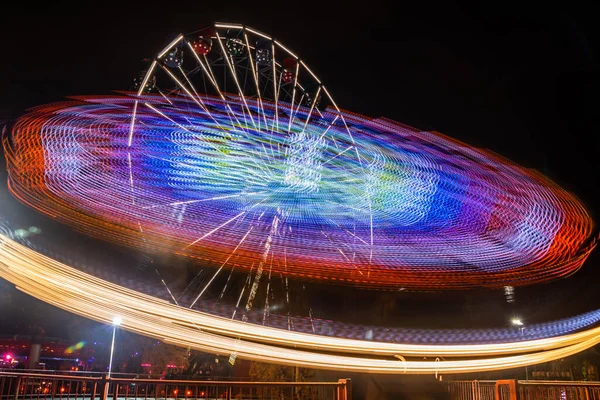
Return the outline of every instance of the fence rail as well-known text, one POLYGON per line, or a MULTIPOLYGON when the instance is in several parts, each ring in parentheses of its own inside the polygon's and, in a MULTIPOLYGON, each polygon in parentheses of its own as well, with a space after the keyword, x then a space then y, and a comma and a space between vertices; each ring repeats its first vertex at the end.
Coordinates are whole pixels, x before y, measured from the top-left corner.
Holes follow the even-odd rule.
POLYGON ((600 382, 576 381, 540 381, 536 380, 532 381, 525 380, 487 381, 455 381, 449 382, 448 388, 451 400, 600 400, 600 382))
POLYGON ((351 379, 341 379, 336 382, 261 382, 172 380, 125 378, 45 374, 41 373, 22 373, 0 372, 0 400, 207 400, 220 399, 231 400, 235 399, 252 400, 270 399, 285 400, 289 399, 342 400, 351 400, 352 396, 351 379))

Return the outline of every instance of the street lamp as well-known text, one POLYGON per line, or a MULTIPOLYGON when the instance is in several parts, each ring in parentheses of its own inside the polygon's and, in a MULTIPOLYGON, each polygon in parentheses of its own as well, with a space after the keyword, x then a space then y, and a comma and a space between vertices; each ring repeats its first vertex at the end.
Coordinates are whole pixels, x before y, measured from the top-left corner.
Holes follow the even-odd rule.
MULTIPOLYGON (((522 339, 524 339, 524 331, 525 327, 524 324, 521 319, 517 318, 513 318, 511 321, 513 325, 518 326, 520 327, 521 335, 522 339)), ((528 368, 529 367, 525 366, 526 378, 527 381, 528 379, 528 368)))
POLYGON ((112 323, 113 327, 113 331, 111 347, 110 358, 108 372, 108 377, 110 378, 112 366, 113 357, 116 332, 117 327, 121 325, 122 321, 122 317, 116 315, 113 319, 112 323))

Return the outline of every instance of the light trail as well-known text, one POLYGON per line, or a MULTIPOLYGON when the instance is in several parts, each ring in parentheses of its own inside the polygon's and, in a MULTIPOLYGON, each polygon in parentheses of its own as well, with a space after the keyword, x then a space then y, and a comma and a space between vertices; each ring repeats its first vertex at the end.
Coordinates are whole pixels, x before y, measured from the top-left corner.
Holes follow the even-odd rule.
POLYGON ((217 276, 221 271, 225 265, 229 262, 230 259, 237 250, 239 247, 245 240, 252 230, 252 228, 250 228, 243 237, 240 241, 239 243, 229 256, 227 258, 224 262, 214 274, 204 288, 198 295, 190 305, 189 308, 193 308, 193 307, 217 276))
POLYGON ((530 365, 563 357, 583 350, 600 342, 600 327, 572 334, 532 341, 478 345, 410 345, 351 340, 293 332, 235 321, 176 306, 168 302, 99 279, 42 255, 0 234, 0 276, 16 285, 22 291, 65 310, 108 324, 116 314, 122 315, 124 329, 179 345, 222 354, 234 348, 239 337, 238 354, 241 358, 317 368, 384 373, 451 373, 484 371, 530 365), (396 355, 424 357, 489 357, 483 358, 434 362, 416 361, 399 362, 385 359, 396 355), (352 355, 326 354, 322 352, 351 353, 352 355))
POLYGON ((211 230, 199 238, 192 242, 187 246, 185 247, 189 247, 194 245, 206 238, 225 226, 226 226, 241 216, 245 214, 245 212, 241 212, 232 218, 226 221, 215 228, 211 230))
MULTIPOLYGON (((291 135, 280 121, 280 132, 241 132, 231 125, 229 109, 245 110, 244 102, 208 96, 201 98, 218 124, 207 114, 185 111, 198 100, 179 96, 168 106, 160 95, 144 95, 142 100, 125 97, 86 97, 76 101, 41 107, 17 120, 12 133, 13 145, 6 147, 11 192, 25 203, 88 234, 135 247, 151 243, 166 253, 177 247, 181 256, 201 257, 219 267, 252 223, 252 216, 208 240, 198 241, 198 236, 213 230, 217 221, 226 221, 248 211, 274 216, 279 208, 289 215, 282 230, 296 224, 295 233, 286 240, 287 255, 278 247, 273 253, 273 272, 287 277, 374 288, 459 289, 484 286, 490 288, 538 283, 567 276, 581 267, 596 244, 591 238, 593 223, 587 211, 575 197, 541 175, 493 155, 433 133, 419 132, 388 120, 373 120, 353 114, 324 113, 323 118, 305 125, 310 108, 299 106, 301 115, 292 124, 291 135), (349 232, 363 240, 351 240, 343 250, 352 263, 340 256, 335 243, 323 243, 321 230, 331 237, 343 237, 349 232), (160 204, 189 204, 185 220, 179 221, 161 209, 160 204), (127 146, 132 111, 136 101, 141 101, 136 113, 135 146, 127 146), (349 139, 341 120, 351 123, 355 141, 349 139), (354 153, 359 146, 361 159, 354 153)), ((256 227, 256 241, 241 254, 237 264, 242 272, 260 259, 270 231, 265 218, 256 227)), ((279 102, 278 108, 288 115, 293 106, 279 102)), ((265 110, 275 109, 265 101, 265 110)))

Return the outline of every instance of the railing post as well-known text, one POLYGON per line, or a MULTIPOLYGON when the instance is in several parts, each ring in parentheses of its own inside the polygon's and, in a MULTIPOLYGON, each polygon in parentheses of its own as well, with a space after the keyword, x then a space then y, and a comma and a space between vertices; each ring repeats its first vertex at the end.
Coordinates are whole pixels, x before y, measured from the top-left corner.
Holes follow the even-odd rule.
POLYGON ((517 396, 516 381, 514 380, 498 380, 495 385, 495 399, 498 400, 502 400, 500 389, 501 386, 505 385, 509 386, 509 399, 512 400, 517 400, 517 396))
MULTIPOLYGON (((95 379, 94 379, 91 392, 90 395, 90 400, 95 400, 97 388, 98 381, 95 379)), ((85 398, 85 393, 84 396, 85 398)))
POLYGON ((100 400, 107 400, 109 385, 109 384, 106 373, 105 375, 104 373, 100 381, 100 400))
POLYGON ((17 380, 17 382, 14 395, 14 400, 18 400, 21 383, 22 381, 20 376, 17 380))
POLYGON ((351 379, 347 378, 348 379, 339 379, 338 381, 339 385, 337 388, 337 400, 351 400, 352 398, 352 386, 351 379))

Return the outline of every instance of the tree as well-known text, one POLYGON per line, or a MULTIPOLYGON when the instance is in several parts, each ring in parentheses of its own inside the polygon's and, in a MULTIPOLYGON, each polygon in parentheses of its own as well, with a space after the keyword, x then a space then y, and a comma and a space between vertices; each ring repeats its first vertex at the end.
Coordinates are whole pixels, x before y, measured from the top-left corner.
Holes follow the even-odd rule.
MULTIPOLYGON (((252 380, 267 382, 279 382, 290 381, 305 382, 314 379, 314 370, 303 368, 285 366, 273 364, 269 364, 257 362, 251 362, 249 374, 252 380)), ((257 390, 261 398, 278 399, 282 397, 285 389, 273 388, 261 388, 257 390)), ((293 388, 294 399, 308 399, 313 398, 315 394, 311 388, 305 387, 293 388)))
POLYGON ((182 374, 188 376, 205 375, 209 372, 211 376, 216 376, 225 377, 230 376, 232 366, 228 363, 226 358, 221 357, 193 350, 191 350, 188 356, 185 368, 182 372, 182 374))
POLYGON ((173 365, 177 368, 186 364, 188 353, 187 349, 171 345, 169 345, 154 339, 147 339, 146 343, 142 346, 141 357, 142 363, 151 365, 151 373, 155 375, 165 375, 170 368, 169 365, 173 365))
POLYGON ((260 381, 273 382, 293 381, 294 375, 293 377, 294 372, 292 367, 283 366, 274 364, 270 364, 257 362, 251 362, 250 366, 249 375, 252 380, 260 381))

